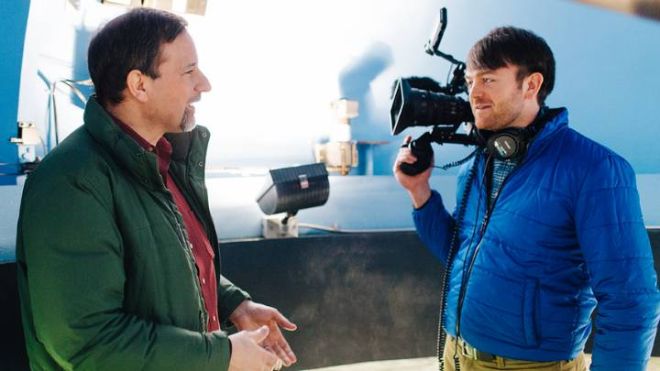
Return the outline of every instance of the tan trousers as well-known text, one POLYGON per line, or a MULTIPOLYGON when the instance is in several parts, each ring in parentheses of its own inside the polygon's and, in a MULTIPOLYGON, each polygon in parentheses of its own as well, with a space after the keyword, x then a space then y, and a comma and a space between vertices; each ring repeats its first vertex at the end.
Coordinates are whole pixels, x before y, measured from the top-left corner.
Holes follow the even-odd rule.
POLYGON ((444 371, 456 371, 453 357, 455 353, 458 358, 461 371, 482 370, 528 370, 551 371, 586 371, 587 369, 584 353, 581 352, 575 359, 568 361, 538 362, 517 360, 507 358, 499 357, 491 361, 482 361, 471 359, 463 355, 462 348, 460 342, 457 348, 455 339, 448 334, 443 355, 445 364, 444 371))

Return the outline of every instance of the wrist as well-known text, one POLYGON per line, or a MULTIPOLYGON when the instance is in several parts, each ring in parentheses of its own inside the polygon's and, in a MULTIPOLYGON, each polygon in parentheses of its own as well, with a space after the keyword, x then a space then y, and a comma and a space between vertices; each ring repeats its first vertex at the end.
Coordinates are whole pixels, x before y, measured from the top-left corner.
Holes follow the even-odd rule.
POLYGON ((409 194, 414 208, 417 209, 421 208, 431 197, 432 193, 430 187, 427 183, 422 186, 412 190, 409 190, 409 194))
POLYGON ((246 315, 247 315, 249 303, 250 303, 250 300, 245 300, 239 304, 234 311, 230 314, 229 319, 232 323, 236 324, 236 322, 246 315))

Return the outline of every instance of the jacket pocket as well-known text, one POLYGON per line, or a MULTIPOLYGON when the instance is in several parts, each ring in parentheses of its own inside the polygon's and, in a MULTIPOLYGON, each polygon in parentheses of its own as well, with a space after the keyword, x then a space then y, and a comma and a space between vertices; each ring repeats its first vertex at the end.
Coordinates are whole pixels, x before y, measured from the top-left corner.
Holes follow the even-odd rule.
POLYGON ((506 343, 521 348, 534 348, 538 346, 536 316, 538 296, 538 282, 534 280, 510 278, 496 272, 486 271, 476 266, 469 280, 461 316, 461 327, 460 332, 467 338, 481 337, 487 338, 491 341, 506 343))
POLYGON ((538 280, 527 280, 525 283, 523 312, 523 325, 525 340, 527 345, 535 347, 538 346, 537 325, 537 313, 539 293, 539 285, 538 280))

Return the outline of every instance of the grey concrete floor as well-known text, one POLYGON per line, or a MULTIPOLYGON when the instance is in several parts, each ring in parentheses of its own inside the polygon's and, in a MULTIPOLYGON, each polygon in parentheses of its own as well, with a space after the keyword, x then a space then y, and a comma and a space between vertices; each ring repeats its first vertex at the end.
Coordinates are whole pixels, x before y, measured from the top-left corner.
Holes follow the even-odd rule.
MULTIPOLYGON (((312 371, 435 371, 438 369, 436 357, 430 357, 428 358, 423 358, 383 361, 369 362, 315 369, 312 371)), ((653 357, 647 367, 647 371, 660 371, 660 357, 653 357)))

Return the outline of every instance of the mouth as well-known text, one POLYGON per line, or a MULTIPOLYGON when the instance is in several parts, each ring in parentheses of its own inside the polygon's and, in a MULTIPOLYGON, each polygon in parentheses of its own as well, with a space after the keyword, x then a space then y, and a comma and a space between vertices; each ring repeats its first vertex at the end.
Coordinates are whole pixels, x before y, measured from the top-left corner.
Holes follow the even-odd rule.
POLYGON ((189 101, 188 105, 186 106, 186 110, 191 111, 193 114, 195 110, 195 106, 193 106, 201 100, 201 97, 199 96, 189 101))
POLYGON ((475 106, 474 104, 474 109, 477 111, 481 111, 492 108, 490 104, 476 104, 475 106))

